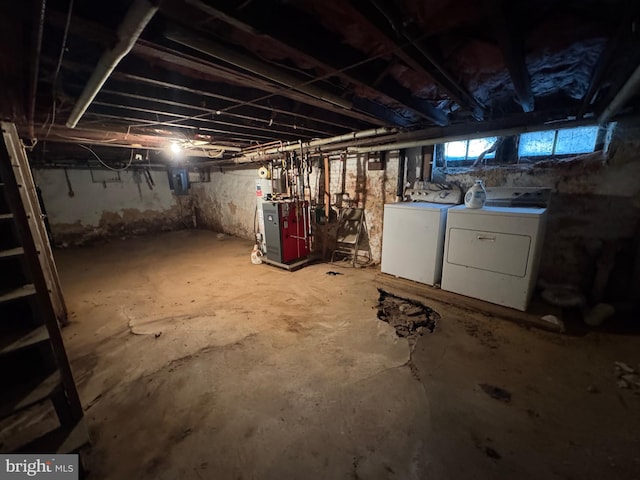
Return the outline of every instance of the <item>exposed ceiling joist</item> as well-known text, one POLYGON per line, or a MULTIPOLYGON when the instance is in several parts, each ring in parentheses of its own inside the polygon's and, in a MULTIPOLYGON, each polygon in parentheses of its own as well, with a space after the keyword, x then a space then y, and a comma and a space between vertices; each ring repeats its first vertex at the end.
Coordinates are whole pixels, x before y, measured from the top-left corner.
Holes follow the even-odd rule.
MULTIPOLYGON (((269 128, 270 131, 290 134, 296 131, 306 132, 302 135, 320 135, 329 136, 336 133, 328 128, 320 130, 303 125, 298 125, 295 123, 285 123, 279 120, 271 120, 230 112, 226 112, 223 114, 220 111, 200 105, 196 105, 145 95, 134 94, 116 90, 102 89, 100 99, 107 97, 112 98, 114 103, 119 103, 121 100, 115 100, 115 97, 137 100, 148 104, 157 103, 174 107, 182 108, 198 112, 202 114, 208 113, 212 115, 218 116, 222 115, 226 118, 238 119, 239 123, 244 120, 246 125, 256 129, 255 124, 262 124, 275 127, 273 129, 269 128), (278 130, 283 127, 286 130, 278 130)), ((215 120, 221 124, 226 122, 220 120, 215 120)), ((192 113, 186 116, 190 117, 197 114, 192 113)))
POLYGON ((46 0, 39 0, 33 4, 37 6, 37 14, 33 15, 34 22, 33 26, 32 39, 31 64, 29 82, 28 107, 29 135, 30 139, 35 139, 35 121, 39 72, 45 19, 46 7, 46 0))
POLYGON ((532 112, 535 108, 535 103, 531 85, 531 79, 525 62, 524 47, 522 35, 517 30, 516 18, 507 18, 504 5, 501 0, 485 0, 484 3, 487 8, 488 16, 492 25, 493 32, 503 54, 504 60, 512 80, 518 101, 524 112, 532 112))
POLYGON ((313 32, 296 31, 296 23, 288 22, 286 18, 275 15, 269 18, 254 17, 251 24, 200 0, 186 0, 189 4, 214 18, 219 19, 242 32, 259 37, 273 44, 274 48, 286 53, 293 58, 300 58, 325 74, 318 79, 327 76, 335 76, 347 83, 356 85, 359 89, 367 91, 369 95, 376 97, 384 96, 421 117, 441 126, 448 125, 447 115, 440 109, 432 105, 426 100, 413 96, 409 90, 389 79, 372 83, 370 75, 358 75, 358 67, 367 62, 366 57, 351 55, 349 59, 339 61, 346 56, 345 50, 350 50, 348 46, 338 43, 332 44, 326 37, 322 44, 306 41, 305 33, 313 37, 313 32))
MULTIPOLYGON (((192 56, 177 51, 164 48, 160 49, 149 45, 138 45, 135 50, 135 54, 151 59, 156 63, 169 68, 182 67, 181 73, 187 77, 194 76, 193 72, 201 73, 210 78, 231 82, 237 85, 261 90, 270 94, 285 96, 294 100, 365 122, 383 125, 387 122, 365 114, 342 108, 320 99, 265 81, 261 81, 250 75, 233 72, 228 72, 218 66, 192 56)), ((263 96, 251 100, 259 101, 263 96)))
MULTIPOLYGON (((225 85, 220 83, 191 78, 186 82, 178 85, 174 74, 172 80, 168 72, 160 72, 158 68, 152 69, 139 65, 127 65, 126 71, 114 72, 111 79, 120 81, 128 85, 131 90, 122 85, 117 86, 123 91, 133 91, 134 86, 140 86, 147 92, 151 93, 156 92, 159 97, 170 95, 180 98, 184 95, 185 101, 194 102, 211 100, 219 103, 216 109, 230 113, 229 107, 234 107, 233 112, 248 112, 251 116, 256 116, 261 112, 264 116, 268 120, 278 115, 294 119, 294 125, 305 125, 321 131, 329 127, 333 127, 343 130, 348 130, 352 128, 353 122, 350 118, 309 105, 300 105, 298 109, 291 108, 292 100, 282 97, 274 97, 246 105, 238 106, 243 102, 242 97, 249 98, 257 98, 261 92, 247 87, 236 87, 232 89, 225 85)), ((364 128, 368 123, 355 122, 360 128, 364 128)))
MULTIPOLYGON (((628 28, 638 17, 639 4, 630 0, 593 0, 558 2, 551 0, 523 0, 513 4, 502 0, 426 2, 419 0, 322 0, 239 2, 226 0, 114 0, 104 4, 76 3, 67 36, 67 2, 48 0, 38 74, 23 46, 39 43, 38 0, 32 0, 26 7, 2 8, 5 41, 0 49, 0 74, 12 84, 0 94, 2 115, 15 121, 32 137, 50 142, 64 134, 57 124, 64 121, 103 54, 120 41, 130 46, 142 25, 135 21, 134 35, 122 35, 123 18, 133 5, 157 4, 161 7, 103 86, 79 126, 88 130, 125 131, 125 136, 111 140, 124 143, 134 135, 157 135, 162 143, 176 136, 184 141, 226 143, 238 148, 276 140, 285 142, 338 136, 385 125, 402 127, 403 134, 435 124, 445 134, 467 128, 472 131, 525 110, 537 115, 526 120, 539 123, 599 113, 604 120, 639 110, 640 105, 631 74, 640 62, 637 31, 628 28), (168 40, 166 34, 176 24, 182 29, 182 44, 168 40), (36 112, 30 113, 34 98, 36 112)), ((66 137, 83 141, 69 130, 66 137)))
POLYGON ((633 34, 634 26, 638 19, 640 7, 637 3, 632 2, 625 13, 621 22, 614 35, 609 38, 605 47, 600 56, 591 76, 588 89, 582 100, 582 104, 578 113, 578 118, 581 118, 591 109, 597 95, 601 89, 611 65, 615 58, 617 53, 629 36, 633 34))
MULTIPOLYGON (((296 111, 289 106, 290 100, 273 96, 265 106, 257 103, 236 108, 232 111, 222 110, 242 103, 240 96, 259 97, 260 91, 238 87, 231 89, 228 85, 195 79, 190 79, 187 86, 175 83, 176 77, 163 70, 142 65, 138 62, 126 62, 126 71, 117 71, 112 74, 106 86, 108 93, 125 97, 138 96, 141 92, 145 98, 152 98, 159 103, 175 101, 188 105, 205 106, 220 112, 224 117, 243 118, 269 124, 285 124, 290 128, 311 132, 317 136, 329 136, 353 129, 347 118, 308 106, 296 111), (171 77, 171 82, 165 81, 171 77), (233 93, 234 97, 228 96, 233 93), (225 95, 220 93, 230 93, 225 95)), ((63 69, 72 71, 77 74, 88 71, 88 66, 65 60, 63 64, 63 69)), ((55 60, 43 56, 43 63, 48 66, 55 64, 55 60)), ((73 95, 73 84, 68 82, 66 89, 72 88, 69 94, 73 95)))
MULTIPOLYGON (((25 108, 27 97, 24 86, 28 84, 25 68, 19 68, 21 62, 28 58, 28 51, 20 40, 24 37, 24 24, 19 21, 11 21, 1 26, 0 31, 0 86, 0 112, 1 118, 9 118, 21 121, 26 120, 27 112, 25 108)), ((28 2, 0 2, 0 19, 11 19, 12 15, 27 16, 26 12, 29 6, 28 2)))
POLYGON ((588 89, 582 100, 582 104, 578 113, 578 118, 583 118, 585 114, 589 110, 596 95, 600 89, 614 55, 618 46, 619 37, 616 35, 610 39, 602 52, 592 73, 588 89))
POLYGON ((608 103, 598 117, 598 123, 603 125, 609 122, 619 111, 625 107, 629 100, 640 92, 640 65, 638 65, 634 71, 609 104, 608 103))
MULTIPOLYGON (((265 128, 222 121, 212 120, 213 115, 206 115, 210 118, 204 118, 172 112, 155 110, 151 108, 146 108, 136 105, 128 105, 121 103, 112 103, 104 101, 95 100, 93 104, 97 107, 105 107, 112 111, 126 111, 128 116, 138 116, 135 114, 149 114, 155 116, 159 124, 168 125, 172 125, 178 128, 187 128, 186 121, 189 120, 188 128, 191 129, 214 131, 220 133, 259 133, 268 138, 276 139, 283 138, 290 140, 298 138, 312 138, 311 135, 300 132, 296 132, 265 128), (164 122, 161 118, 165 118, 164 122)), ((149 118, 143 118, 144 122, 149 118)), ((92 108, 92 113, 96 110, 92 108)))
MULTIPOLYGON (((167 148, 171 141, 181 141, 184 137, 178 135, 166 134, 169 132, 163 132, 135 133, 128 131, 126 126, 103 122, 99 124, 85 125, 84 121, 71 131, 62 125, 52 125, 48 133, 47 141, 63 143, 83 143, 95 145, 116 146, 135 146, 141 148, 147 148, 162 149, 167 148)), ((20 131, 21 136, 27 132, 20 131)))
MULTIPOLYGON (((216 100, 221 100, 230 104, 223 104, 219 109, 229 113, 229 107, 234 106, 233 112, 244 112, 248 109, 254 109, 266 112, 265 118, 269 119, 279 115, 294 119, 294 125, 306 125, 321 131, 327 126, 345 130, 351 129, 347 118, 332 112, 328 112, 316 107, 306 105, 297 109, 292 108, 290 99, 276 97, 260 103, 255 102, 248 105, 238 106, 243 101, 238 97, 245 93, 245 88, 238 92, 234 91, 227 93, 227 89, 215 88, 219 86, 214 82, 198 82, 198 80, 191 80, 188 86, 154 78, 136 73, 128 73, 116 72, 113 77, 127 81, 133 81, 146 87, 155 86, 173 91, 185 92, 216 100), (223 95, 215 92, 223 92, 227 94, 223 95)), ((355 123, 363 128, 368 123, 355 123)), ((251 93, 252 89, 247 91, 251 93)))
MULTIPOLYGON (((424 40, 424 32, 419 31, 415 26, 403 21, 397 9, 397 5, 379 0, 356 0, 354 3, 368 19, 374 18, 370 5, 382 15, 385 23, 380 20, 371 23, 390 39, 401 37, 401 41, 408 41, 420 55, 420 58, 407 52, 404 57, 411 56, 412 62, 418 63, 450 97, 463 108, 471 112, 478 121, 484 119, 486 112, 486 107, 480 104, 454 77, 443 64, 431 47, 424 40)), ((398 45, 397 41, 393 43, 398 45)))
POLYGON ((210 56, 278 83, 284 86, 301 92, 313 97, 330 103, 343 109, 350 110, 353 106, 351 102, 319 87, 254 58, 227 47, 218 42, 188 33, 181 29, 173 28, 164 34, 169 39, 177 43, 210 56))
MULTIPOLYGON (((91 110, 86 112, 87 119, 91 118, 106 119, 114 122, 121 121, 126 122, 130 125, 135 125, 141 127, 166 127, 170 128, 175 132, 188 131, 207 134, 213 134, 226 135, 228 139, 234 141, 251 143, 252 142, 260 142, 275 141, 281 138, 280 136, 259 134, 254 131, 252 133, 240 132, 230 129, 219 129, 207 127, 200 127, 190 124, 177 123, 174 117, 164 114, 166 118, 158 120, 157 115, 147 112, 133 111, 125 109, 118 109, 122 111, 116 111, 112 108, 106 108, 96 105, 91 110), (128 111, 123 114, 122 110, 128 111)), ((181 132, 181 137, 185 140, 191 139, 181 132)))
MULTIPOLYGON (((143 40, 139 40, 132 48, 131 54, 150 60, 155 65, 162 65, 168 70, 179 70, 180 74, 193 78, 201 78, 216 79, 223 82, 230 82, 236 85, 254 89, 258 89, 271 95, 285 96, 293 100, 354 119, 363 122, 365 126, 373 124, 383 126, 390 123, 406 124, 406 120, 390 112, 385 118, 381 119, 374 115, 343 108, 321 99, 273 83, 219 64, 214 64, 197 57, 143 40)), ((72 23, 71 32, 85 38, 97 41, 102 44, 115 36, 104 27, 74 16, 72 23)), ((265 96, 261 94, 250 100, 240 102, 240 104, 258 102, 265 96)), ((61 14, 53 15, 51 22, 60 27, 61 14)))
MULTIPOLYGON (((275 82, 285 87, 288 92, 298 92, 313 99, 315 103, 322 102, 333 110, 338 109, 340 113, 357 118, 369 117, 369 120, 377 118, 385 123, 408 125, 408 121, 389 109, 377 108, 370 102, 363 99, 356 103, 342 98, 293 75, 251 57, 235 51, 211 40, 176 29, 173 29, 166 34, 167 38, 175 42, 253 73, 275 82), (365 115, 356 113, 356 109, 362 111, 365 115)), ((282 93, 286 95, 292 95, 289 93, 282 93)))
POLYGON ((74 128, 103 85, 120 62, 131 50, 146 26, 158 9, 157 5, 147 0, 134 0, 117 30, 117 43, 104 52, 98 62, 82 93, 78 98, 66 123, 68 128, 74 128))

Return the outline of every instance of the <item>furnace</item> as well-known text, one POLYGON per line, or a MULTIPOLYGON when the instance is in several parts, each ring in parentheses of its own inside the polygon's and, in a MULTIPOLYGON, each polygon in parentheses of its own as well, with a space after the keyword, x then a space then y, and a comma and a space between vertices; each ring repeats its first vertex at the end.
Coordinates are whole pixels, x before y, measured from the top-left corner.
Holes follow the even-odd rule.
POLYGON ((263 202, 266 248, 266 256, 268 260, 284 264, 289 264, 297 260, 305 258, 309 255, 309 238, 307 213, 308 209, 308 202, 288 201, 263 202))

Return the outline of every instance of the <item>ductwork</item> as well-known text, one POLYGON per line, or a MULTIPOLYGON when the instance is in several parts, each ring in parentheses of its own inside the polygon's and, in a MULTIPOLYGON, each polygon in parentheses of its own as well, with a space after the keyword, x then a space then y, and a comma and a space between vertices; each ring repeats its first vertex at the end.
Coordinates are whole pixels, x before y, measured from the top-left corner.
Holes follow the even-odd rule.
POLYGON ((149 0, 134 0, 117 30, 117 43, 113 48, 104 52, 83 91, 76 103, 66 123, 67 128, 75 128, 78 122, 85 112, 113 71, 124 57, 128 54, 140 36, 146 26, 158 9, 156 3, 149 0))

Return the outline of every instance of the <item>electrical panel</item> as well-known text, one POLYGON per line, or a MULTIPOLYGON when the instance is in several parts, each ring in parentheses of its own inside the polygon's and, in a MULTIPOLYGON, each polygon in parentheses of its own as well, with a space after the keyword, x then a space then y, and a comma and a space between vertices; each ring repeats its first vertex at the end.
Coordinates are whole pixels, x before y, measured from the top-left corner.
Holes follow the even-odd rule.
POLYGON ((169 179, 169 183, 170 189, 174 191, 175 195, 188 195, 189 183, 189 177, 187 168, 172 168, 168 170, 169 179))

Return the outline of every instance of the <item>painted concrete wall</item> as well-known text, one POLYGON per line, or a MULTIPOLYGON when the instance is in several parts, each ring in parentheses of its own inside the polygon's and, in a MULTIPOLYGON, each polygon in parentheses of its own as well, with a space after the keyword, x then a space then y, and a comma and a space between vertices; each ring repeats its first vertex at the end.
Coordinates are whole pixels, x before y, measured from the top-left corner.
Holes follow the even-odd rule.
POLYGON ((34 180, 41 190, 55 244, 85 244, 100 238, 132 235, 183 228, 186 222, 192 221, 189 199, 177 199, 170 190, 166 171, 151 171, 155 185, 152 190, 147 186, 143 176, 133 170, 120 172, 119 181, 116 173, 106 170, 66 169, 74 196, 70 196, 64 169, 34 169, 34 180))

